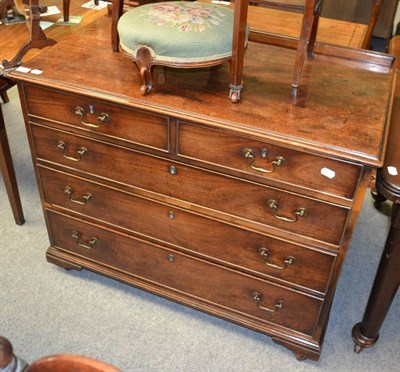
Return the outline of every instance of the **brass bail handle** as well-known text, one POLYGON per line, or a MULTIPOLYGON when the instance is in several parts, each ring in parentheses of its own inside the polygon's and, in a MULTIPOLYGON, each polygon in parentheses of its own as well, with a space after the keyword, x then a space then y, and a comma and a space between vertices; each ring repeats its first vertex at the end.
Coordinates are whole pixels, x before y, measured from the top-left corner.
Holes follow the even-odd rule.
POLYGON ((73 203, 81 205, 86 205, 90 199, 91 199, 92 195, 91 193, 85 193, 82 198, 82 200, 73 199, 73 194, 74 190, 69 186, 65 186, 64 192, 69 196, 69 201, 71 201, 73 203))
POLYGON ((57 145, 57 147, 62 153, 62 154, 66 159, 77 162, 81 160, 81 159, 88 151, 86 148, 82 147, 78 150, 77 149, 77 154, 78 156, 76 158, 71 156, 66 155, 65 152, 67 151, 67 147, 64 141, 59 141, 57 145))
POLYGON ((295 259, 293 256, 289 256, 284 259, 282 265, 275 264, 268 262, 270 255, 269 251, 266 248, 262 247, 259 249, 259 253, 263 258, 264 256, 264 263, 269 267, 278 270, 282 270, 287 269, 288 265, 292 265, 295 263, 295 259))
POLYGON ((276 169, 278 167, 283 166, 286 162, 286 161, 283 157, 279 156, 276 157, 271 163, 272 169, 267 169, 259 167, 255 165, 254 166, 255 158, 255 153, 252 149, 248 148, 244 148, 246 149, 243 149, 243 155, 248 161, 249 166, 254 170, 264 173, 273 173, 276 169))
POLYGON ((262 300, 263 302, 263 297, 260 293, 256 292, 255 291, 252 295, 253 301, 254 299, 257 303, 257 307, 260 309, 270 313, 275 313, 279 311, 279 310, 283 308, 284 302, 283 300, 278 300, 273 306, 275 307, 271 308, 267 307, 261 304, 262 300))
POLYGON ((81 240, 80 233, 76 231, 72 231, 72 235, 71 236, 74 241, 81 247, 88 249, 93 249, 94 245, 98 242, 98 238, 94 237, 90 240, 87 242, 81 242, 81 240))
POLYGON ((272 199, 267 202, 268 207, 274 211, 273 214, 274 217, 282 221, 293 223, 297 222, 300 217, 305 217, 309 214, 306 208, 300 208, 296 209, 294 215, 295 213, 294 218, 291 218, 283 216, 278 215, 276 212, 279 207, 279 202, 276 200, 272 199))
POLYGON ((101 126, 104 123, 109 122, 110 118, 109 114, 105 113, 101 113, 97 118, 97 123, 90 123, 85 121, 85 111, 83 107, 77 106, 75 109, 75 114, 80 120, 81 124, 87 127, 93 128, 97 128, 101 126))

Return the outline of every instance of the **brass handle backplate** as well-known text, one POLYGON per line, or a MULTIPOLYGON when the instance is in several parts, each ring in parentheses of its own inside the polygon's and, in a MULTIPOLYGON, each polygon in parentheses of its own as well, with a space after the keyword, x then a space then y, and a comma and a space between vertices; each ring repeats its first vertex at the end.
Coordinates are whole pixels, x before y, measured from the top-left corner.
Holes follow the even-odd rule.
POLYGON ((259 253, 263 258, 264 256, 264 262, 268 267, 279 270, 283 270, 287 268, 289 264, 290 265, 293 265, 295 262, 295 258, 291 256, 286 257, 283 261, 282 265, 275 264, 268 262, 270 255, 269 251, 264 247, 259 248, 259 253))
POLYGON ((79 246, 88 249, 93 249, 94 245, 98 242, 98 238, 94 237, 90 240, 87 242, 81 242, 81 240, 80 233, 76 231, 73 231, 71 237, 72 235, 72 239, 74 239, 79 246))
POLYGON ((254 170, 264 173, 273 173, 276 169, 278 167, 283 166, 286 162, 286 161, 283 157, 279 156, 274 159, 271 163, 272 168, 271 169, 267 169, 259 167, 255 165, 254 166, 255 158, 255 153, 252 149, 248 148, 244 148, 246 149, 243 149, 243 155, 248 161, 249 166, 254 170))
POLYGON ((279 215, 276 212, 279 207, 279 202, 276 200, 272 199, 267 202, 268 207, 274 211, 273 214, 274 217, 282 221, 293 223, 297 222, 300 217, 305 217, 309 214, 306 208, 299 208, 295 210, 293 219, 291 218, 279 215))
POLYGON ((87 154, 88 150, 86 148, 82 147, 78 150, 77 149, 77 154, 78 156, 76 158, 71 156, 66 155, 65 152, 67 151, 67 147, 65 143, 62 141, 58 141, 57 148, 61 151, 63 156, 67 159, 72 161, 76 161, 76 162, 80 161, 85 154, 87 154))
POLYGON ((273 308, 270 308, 265 306, 261 304, 263 300, 263 296, 259 293, 258 292, 254 292, 252 295, 253 300, 255 300, 259 309, 266 311, 270 313, 275 313, 281 309, 283 308, 284 302, 283 300, 278 300, 273 306, 273 308))
POLYGON ((73 199, 72 197, 73 195, 74 190, 69 186, 65 186, 64 192, 69 196, 69 201, 71 201, 73 203, 81 205, 86 205, 90 199, 91 199, 92 195, 91 193, 85 193, 82 198, 82 200, 73 199))
POLYGON ((80 120, 81 124, 87 127, 93 128, 97 128, 101 126, 104 123, 109 122, 110 118, 109 114, 105 113, 101 113, 97 118, 97 123, 89 123, 84 120, 85 118, 85 111, 83 107, 77 106, 75 109, 75 114, 80 120))

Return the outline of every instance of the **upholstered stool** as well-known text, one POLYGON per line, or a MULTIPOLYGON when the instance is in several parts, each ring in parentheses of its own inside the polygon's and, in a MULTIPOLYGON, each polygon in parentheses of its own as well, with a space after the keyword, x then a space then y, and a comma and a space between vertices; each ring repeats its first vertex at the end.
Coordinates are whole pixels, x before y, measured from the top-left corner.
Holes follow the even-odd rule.
MULTIPOLYGON (((119 46, 124 54, 135 61, 138 66, 144 84, 140 89, 142 94, 148 93, 152 87, 151 69, 152 65, 159 65, 182 68, 192 68, 213 66, 230 60, 232 56, 233 21, 234 15, 233 10, 227 7, 212 4, 180 1, 147 4, 134 8, 121 16, 118 23, 119 46)), ((119 4, 114 4, 113 12, 121 8, 119 4)), ((114 50, 118 50, 118 45, 113 45, 114 50)), ((114 21, 119 18, 113 14, 114 21)), ((246 35, 248 36, 249 30, 248 25, 246 35)))

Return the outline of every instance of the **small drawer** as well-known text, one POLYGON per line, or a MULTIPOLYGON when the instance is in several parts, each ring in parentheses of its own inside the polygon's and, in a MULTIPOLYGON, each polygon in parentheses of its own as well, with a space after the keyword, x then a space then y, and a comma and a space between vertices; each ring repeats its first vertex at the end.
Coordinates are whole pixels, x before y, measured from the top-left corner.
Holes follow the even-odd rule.
POLYGON ((178 133, 178 154, 182 157, 197 160, 249 175, 257 176, 261 182, 268 179, 323 193, 329 194, 350 200, 354 197, 361 173, 361 166, 355 165, 285 148, 267 143, 199 126, 180 122, 178 133))
POLYGON ((221 218, 232 220, 239 218, 255 227, 264 231, 267 226, 283 237, 289 232, 339 246, 347 221, 349 209, 273 188, 207 171, 129 150, 35 125, 31 125, 37 158, 49 162, 58 163, 86 174, 91 174, 102 178, 137 187, 150 192, 191 203, 218 212, 221 218))
POLYGON ((51 90, 26 85, 27 103, 28 114, 42 119, 54 121, 68 126, 73 129, 76 128, 82 130, 89 131, 95 135, 101 135, 106 137, 110 140, 120 140, 127 143, 131 143, 153 148, 167 152, 170 146, 169 135, 169 118, 165 116, 149 114, 142 111, 120 106, 110 104, 94 99, 86 97, 66 94, 51 90))
POLYGON ((83 222, 51 211, 47 211, 52 246, 96 263, 105 265, 109 268, 122 271, 140 280, 162 288, 165 295, 172 295, 178 293, 189 302, 191 298, 227 312, 233 313, 244 319, 249 319, 262 324, 277 325, 312 336, 318 320, 323 300, 257 278, 156 245, 83 222))
POLYGON ((214 261, 266 278, 273 278, 321 293, 325 293, 335 259, 335 253, 328 254, 243 229, 141 197, 60 172, 38 166, 45 201, 50 204, 82 214, 98 221, 129 230, 146 237, 214 261))

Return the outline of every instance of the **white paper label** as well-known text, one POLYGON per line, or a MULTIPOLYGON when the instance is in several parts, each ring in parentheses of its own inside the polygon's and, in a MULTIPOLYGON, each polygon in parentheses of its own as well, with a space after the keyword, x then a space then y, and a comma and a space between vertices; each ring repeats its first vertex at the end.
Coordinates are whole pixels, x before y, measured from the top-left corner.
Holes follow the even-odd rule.
POLYGON ((330 179, 333 179, 334 178, 336 174, 335 171, 332 170, 328 168, 325 167, 321 169, 321 174, 326 177, 330 179))
POLYGON ((24 73, 29 73, 27 72, 31 71, 31 69, 26 67, 20 66, 17 68, 16 67, 16 71, 18 71, 24 73))
POLYGON ((388 173, 393 176, 397 176, 398 174, 397 168, 393 166, 388 166, 387 169, 388 173))
POLYGON ((31 70, 31 73, 34 74, 39 75, 43 73, 43 71, 39 69, 35 69, 31 70))

